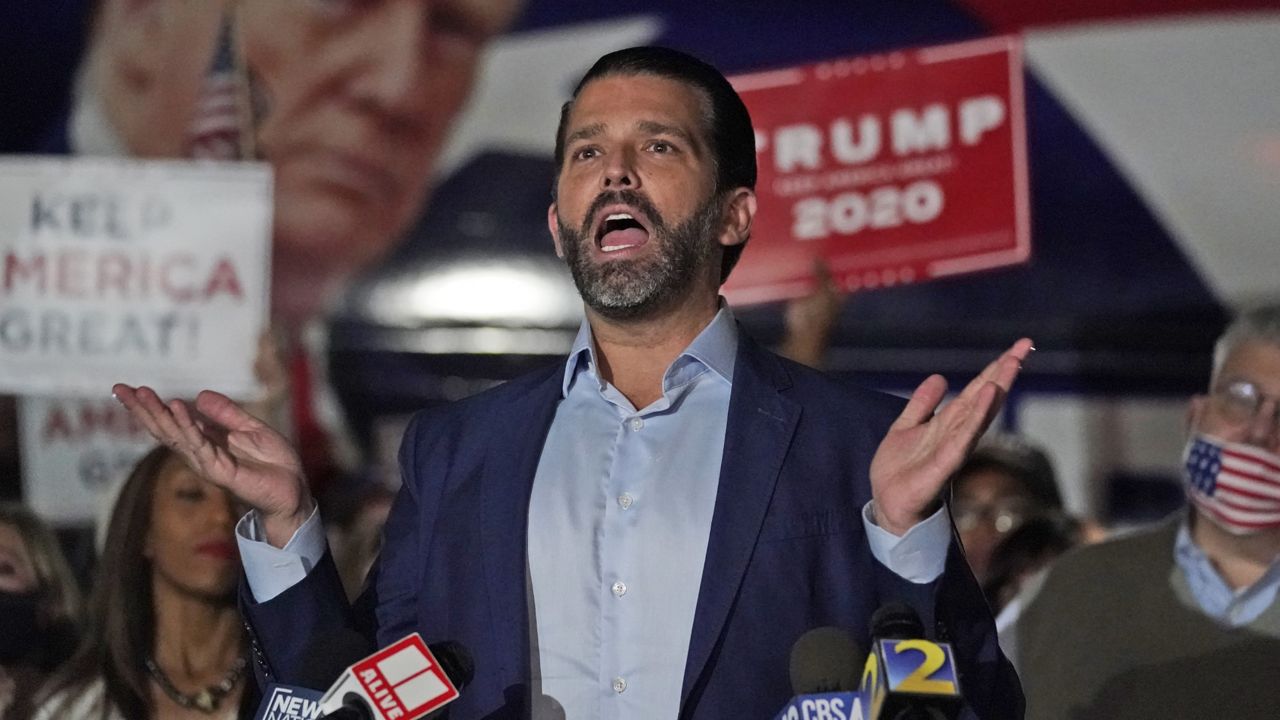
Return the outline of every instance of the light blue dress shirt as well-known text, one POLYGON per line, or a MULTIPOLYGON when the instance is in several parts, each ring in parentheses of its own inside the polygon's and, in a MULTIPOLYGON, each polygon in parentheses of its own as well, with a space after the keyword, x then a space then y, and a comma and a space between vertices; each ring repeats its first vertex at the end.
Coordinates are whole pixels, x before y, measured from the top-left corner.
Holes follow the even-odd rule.
POLYGON ((563 393, 537 467, 529 510, 528 555, 536 623, 535 646, 543 693, 557 700, 569 718, 676 718, 682 679, 718 487, 737 341, 732 318, 722 311, 664 372, 661 397, 639 410, 616 388, 600 378, 589 328, 583 324, 564 372, 563 393))
MULTIPOLYGON (((651 718, 676 716, 690 637, 717 492, 733 492, 732 483, 721 485, 719 475, 738 340, 736 321, 724 305, 712 321, 665 371, 661 398, 638 410, 614 387, 599 377, 589 325, 584 321, 565 366, 562 403, 558 406, 536 471, 529 509, 528 551, 534 631, 533 658, 543 693, 558 700, 569 718, 651 718)), ((314 513, 281 550, 264 542, 256 513, 250 512, 236 528, 250 590, 259 602, 268 600, 305 577, 324 552, 323 529, 314 513)), ((943 573, 951 532, 948 516, 942 509, 899 538, 874 524, 870 502, 862 514, 873 557, 901 577, 916 583, 930 583, 943 573)))
POLYGON ((1191 538, 1188 521, 1184 519, 1175 538, 1174 555, 1178 567, 1185 576, 1193 598, 1206 615, 1227 626, 1240 627, 1251 623, 1276 601, 1280 585, 1280 557, 1276 558, 1261 578, 1250 586, 1237 591, 1232 589, 1214 567, 1211 561, 1191 538))

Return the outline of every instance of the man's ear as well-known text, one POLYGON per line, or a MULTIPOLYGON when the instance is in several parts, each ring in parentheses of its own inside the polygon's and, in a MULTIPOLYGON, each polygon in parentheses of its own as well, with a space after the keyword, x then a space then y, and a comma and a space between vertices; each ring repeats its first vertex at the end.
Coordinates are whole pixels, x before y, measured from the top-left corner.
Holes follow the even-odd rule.
POLYGON ((727 200, 725 208, 725 226, 719 238, 720 244, 725 247, 739 245, 746 242, 750 236, 753 220, 757 210, 757 198, 755 193, 751 188, 739 187, 732 191, 727 200))
POLYGON ((1186 410, 1184 419, 1185 425, 1184 429, 1188 437, 1193 433, 1197 431, 1201 424, 1202 419, 1207 410, 1208 396, 1196 393, 1189 401, 1186 410))
POLYGON ((560 238, 557 211, 557 204, 554 202, 549 205, 547 216, 547 221, 549 230, 552 237, 557 257, 564 259, 564 254, 560 238))

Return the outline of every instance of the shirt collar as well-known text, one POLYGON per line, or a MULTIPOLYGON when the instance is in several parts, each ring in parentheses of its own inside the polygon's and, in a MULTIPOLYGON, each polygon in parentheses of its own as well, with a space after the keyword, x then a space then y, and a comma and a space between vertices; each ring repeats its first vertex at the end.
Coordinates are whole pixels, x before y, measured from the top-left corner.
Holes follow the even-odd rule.
POLYGON ((1239 591, 1232 590, 1215 567, 1209 558, 1193 539, 1190 526, 1193 511, 1189 509, 1180 521, 1174 544, 1174 557, 1177 564, 1194 588, 1198 587, 1200 591, 1195 593, 1203 605, 1205 593, 1211 593, 1225 605, 1231 598, 1246 594, 1254 589, 1280 580, 1280 577, 1272 580, 1280 570, 1280 554, 1274 558, 1266 574, 1254 585, 1239 591))
MULTIPOLYGON (((673 385, 681 384, 680 378, 690 372, 691 367, 699 365, 708 368, 723 378, 727 383, 732 384, 734 366, 737 352, 738 332, 736 321, 723 296, 718 311, 711 321, 670 365, 664 376, 664 391, 673 385)), ((594 342, 589 323, 584 317, 569 353, 566 363, 562 384, 562 396, 567 396, 571 386, 579 374, 586 371, 602 390, 605 384, 596 371, 594 342)))

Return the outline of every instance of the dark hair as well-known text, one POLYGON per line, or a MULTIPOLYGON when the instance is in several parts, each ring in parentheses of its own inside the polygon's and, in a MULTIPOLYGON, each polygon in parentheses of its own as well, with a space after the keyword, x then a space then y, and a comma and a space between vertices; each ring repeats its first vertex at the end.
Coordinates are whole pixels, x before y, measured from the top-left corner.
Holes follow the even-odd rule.
MULTIPOLYGON (((147 538, 152 524, 153 501, 158 480, 172 463, 183 463, 182 458, 168 447, 157 446, 138 461, 121 487, 112 512, 89 604, 87 630, 75 654, 41 693, 43 700, 60 702, 63 713, 92 681, 101 677, 104 696, 101 705, 104 720, 115 712, 123 717, 140 719, 154 717, 150 680, 143 661, 154 652, 156 619, 152 585, 152 563, 146 553, 147 538)), ((247 689, 242 695, 242 711, 252 692, 247 689)))
POLYGON ((152 501, 157 481, 166 465, 179 457, 168 447, 158 446, 139 459, 122 486, 114 506, 90 598, 87 629, 81 644, 72 658, 50 683, 44 694, 48 700, 61 691, 68 691, 63 705, 74 701, 76 693, 98 677, 102 678, 104 695, 102 706, 104 719, 113 707, 125 718, 147 718, 153 715, 149 683, 143 662, 153 651, 155 624, 150 562, 145 553, 145 544, 151 523, 152 501))
POLYGON ((976 448, 965 462, 952 476, 953 487, 961 483, 966 477, 984 470, 993 470, 1009 476, 1019 483, 1041 510, 1062 508, 1063 504, 1052 463, 1043 450, 1017 435, 995 435, 986 439, 976 448))
MULTIPOLYGON (((604 55, 589 69, 574 89, 570 100, 563 105, 556 135, 555 168, 557 178, 563 166, 568 119, 574 102, 588 83, 601 77, 613 75, 628 76, 651 75, 683 82, 697 90, 706 98, 706 127, 716 174, 716 193, 725 193, 737 187, 755 188, 757 177, 754 129, 747 108, 726 78, 714 67, 691 55, 669 48, 649 46, 628 48, 604 55)), ((745 243, 724 248, 721 282, 725 281, 741 255, 745 243)))

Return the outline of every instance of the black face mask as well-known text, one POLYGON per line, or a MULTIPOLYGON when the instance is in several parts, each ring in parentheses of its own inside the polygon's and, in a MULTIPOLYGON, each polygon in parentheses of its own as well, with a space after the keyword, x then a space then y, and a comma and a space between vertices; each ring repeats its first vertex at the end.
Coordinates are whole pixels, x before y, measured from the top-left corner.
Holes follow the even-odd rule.
POLYGON ((35 591, 25 593, 0 592, 0 665, 8 665, 39 654, 43 632, 42 624, 38 616, 42 593, 35 591))

